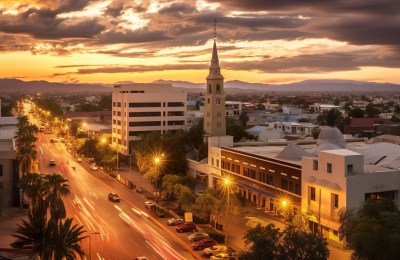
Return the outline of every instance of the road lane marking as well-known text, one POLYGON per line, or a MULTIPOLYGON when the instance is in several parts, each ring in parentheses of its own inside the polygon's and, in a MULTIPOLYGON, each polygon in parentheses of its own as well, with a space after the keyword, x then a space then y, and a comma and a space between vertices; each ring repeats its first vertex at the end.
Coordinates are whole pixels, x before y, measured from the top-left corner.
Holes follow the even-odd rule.
POLYGON ((95 208, 84 196, 83 199, 89 206, 94 212, 95 210, 95 208))

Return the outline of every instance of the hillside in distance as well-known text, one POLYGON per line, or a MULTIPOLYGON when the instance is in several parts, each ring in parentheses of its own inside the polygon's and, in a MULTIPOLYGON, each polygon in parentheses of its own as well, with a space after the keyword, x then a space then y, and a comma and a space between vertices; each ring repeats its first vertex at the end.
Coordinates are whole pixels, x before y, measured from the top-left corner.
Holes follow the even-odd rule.
MULTIPOLYGON (((400 84, 388 83, 382 83, 342 80, 306 80, 304 81, 286 84, 275 84, 253 83, 238 81, 229 81, 225 82, 225 89, 227 93, 272 92, 400 92, 400 84)), ((111 93, 113 84, 90 83, 92 84, 78 83, 57 83, 45 81, 24 81, 17 79, 0 79, 0 93, 35 93, 39 92, 56 94, 61 93, 111 93)), ((158 80, 157 83, 170 83, 178 89, 184 90, 188 92, 196 92, 200 93, 205 91, 205 83, 193 83, 185 81, 172 81, 158 80)), ((134 84, 134 82, 123 82, 115 84, 134 84)))

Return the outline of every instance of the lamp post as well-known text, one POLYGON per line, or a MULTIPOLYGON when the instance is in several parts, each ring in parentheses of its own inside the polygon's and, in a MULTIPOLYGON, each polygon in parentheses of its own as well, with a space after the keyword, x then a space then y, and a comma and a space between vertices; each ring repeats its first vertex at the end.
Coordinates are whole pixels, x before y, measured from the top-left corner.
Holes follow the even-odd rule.
POLYGON ((161 196, 160 191, 160 183, 162 176, 162 172, 160 170, 161 166, 162 166, 164 154, 161 154, 161 156, 157 156, 154 158, 154 162, 156 166, 156 170, 158 175, 157 174, 156 187, 156 195, 157 201, 159 200, 161 196))
POLYGON ((229 204, 230 190, 233 183, 231 179, 227 177, 225 177, 223 181, 223 186, 226 191, 227 195, 226 215, 226 236, 225 243, 227 247, 228 245, 228 239, 229 221, 229 204))
POLYGON ((88 144, 89 136, 89 128, 87 123, 85 122, 82 123, 83 128, 85 128, 87 132, 87 137, 86 144, 87 148, 86 146, 87 150, 86 148, 87 154, 87 159, 89 156, 89 142, 88 144))
POLYGON ((98 235, 101 233, 97 232, 91 232, 89 235, 89 259, 91 260, 92 256, 91 249, 91 235, 98 235))

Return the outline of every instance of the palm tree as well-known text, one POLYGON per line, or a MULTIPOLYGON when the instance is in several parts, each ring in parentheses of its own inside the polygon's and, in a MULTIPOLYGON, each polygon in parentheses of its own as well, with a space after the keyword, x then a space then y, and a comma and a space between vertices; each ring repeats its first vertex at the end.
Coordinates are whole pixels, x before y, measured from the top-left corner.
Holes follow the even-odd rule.
POLYGON ((45 175, 44 180, 44 189, 46 196, 46 201, 50 211, 51 218, 57 223, 59 219, 66 218, 66 211, 64 203, 62 199, 63 196, 67 196, 70 192, 69 185, 66 183, 69 181, 62 176, 57 174, 51 175, 45 175))
POLYGON ((79 226, 76 224, 72 224, 73 218, 68 218, 63 222, 60 221, 57 228, 54 233, 54 259, 59 260, 63 259, 65 257, 67 260, 72 259, 76 259, 76 255, 77 253, 83 260, 84 254, 79 244, 80 241, 88 237, 89 236, 83 236, 81 235, 87 231, 83 231, 83 226, 79 226))
POLYGON ((37 173, 28 173, 20 179, 18 186, 31 201, 31 203, 30 207, 32 208, 36 207, 40 200, 44 199, 44 191, 43 186, 44 182, 42 176, 37 173))
POLYGON ((24 175, 32 170, 33 161, 36 160, 36 156, 37 154, 35 149, 36 147, 35 143, 37 139, 34 134, 37 130, 37 126, 29 124, 28 118, 25 116, 19 116, 17 125, 18 129, 16 137, 17 153, 17 157, 19 164, 19 171, 20 177, 24 176, 24 175))
POLYGON ((77 259, 76 254, 83 258, 84 254, 80 246, 79 242, 88 236, 81 236, 84 232, 83 227, 76 224, 72 224, 73 218, 67 218, 64 222, 59 220, 58 224, 51 220, 47 221, 42 217, 44 208, 40 207, 28 212, 28 221, 23 220, 22 225, 18 225, 17 234, 12 235, 18 239, 10 245, 15 248, 30 249, 30 258, 38 257, 41 259, 53 259, 60 260, 64 258, 69 259, 77 259))

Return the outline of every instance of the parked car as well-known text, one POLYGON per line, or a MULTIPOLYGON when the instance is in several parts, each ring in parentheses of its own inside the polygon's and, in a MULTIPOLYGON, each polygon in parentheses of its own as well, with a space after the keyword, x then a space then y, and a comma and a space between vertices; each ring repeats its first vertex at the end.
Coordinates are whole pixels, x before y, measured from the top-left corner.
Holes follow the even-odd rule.
POLYGON ((93 163, 90 167, 91 170, 98 170, 98 166, 94 164, 93 163))
POLYGON ((145 256, 138 256, 140 257, 136 257, 135 260, 147 260, 149 259, 145 256))
POLYGON ((152 206, 157 204, 151 201, 145 201, 144 204, 145 208, 150 209, 151 205, 152 206))
POLYGON ((211 247, 210 247, 203 250, 203 254, 208 257, 214 255, 221 253, 232 253, 235 251, 231 248, 223 245, 216 245, 211 247))
POLYGON ((210 257, 210 259, 215 260, 232 260, 236 259, 236 253, 221 253, 214 255, 210 257))
POLYGON ((192 248, 194 250, 201 250, 205 248, 211 247, 215 245, 217 245, 217 241, 211 238, 207 238, 193 243, 192 248))
POLYGON ((182 224, 181 224, 177 226, 176 227, 176 231, 180 233, 183 232, 188 232, 192 231, 192 232, 197 230, 197 226, 192 222, 187 222, 182 224))
POLYGON ((167 223, 168 225, 172 226, 179 225, 185 222, 184 221, 182 218, 172 218, 168 220, 167 223))
POLYGON ((78 157, 76 160, 79 162, 82 162, 82 158, 78 157))
POLYGON ((118 194, 114 193, 109 193, 108 198, 110 201, 116 202, 120 202, 120 198, 118 194))
POLYGON ((190 234, 188 237, 189 240, 195 242, 196 242, 209 237, 209 235, 207 233, 203 232, 197 232, 190 234))
POLYGON ((52 158, 49 162, 49 166, 55 166, 56 165, 56 161, 53 159, 52 158))
POLYGON ((59 142, 59 139, 55 138, 53 138, 49 140, 51 141, 49 142, 55 143, 59 142))

